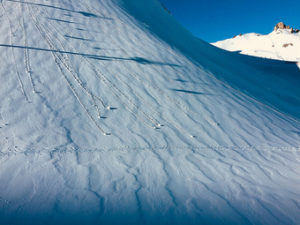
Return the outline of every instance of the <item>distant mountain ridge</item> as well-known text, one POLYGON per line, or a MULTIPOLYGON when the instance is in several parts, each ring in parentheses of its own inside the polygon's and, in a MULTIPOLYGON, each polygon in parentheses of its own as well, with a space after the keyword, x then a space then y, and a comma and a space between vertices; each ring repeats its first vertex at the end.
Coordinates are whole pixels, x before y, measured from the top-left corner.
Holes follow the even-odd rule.
POLYGON ((290 26, 280 22, 275 26, 273 31, 267 35, 263 35, 255 33, 241 34, 229 39, 212 43, 213 45, 226 50, 231 51, 240 51, 241 54, 243 54, 261 57, 282 60, 287 61, 291 61, 300 62, 300 34, 299 29, 295 29, 290 26))

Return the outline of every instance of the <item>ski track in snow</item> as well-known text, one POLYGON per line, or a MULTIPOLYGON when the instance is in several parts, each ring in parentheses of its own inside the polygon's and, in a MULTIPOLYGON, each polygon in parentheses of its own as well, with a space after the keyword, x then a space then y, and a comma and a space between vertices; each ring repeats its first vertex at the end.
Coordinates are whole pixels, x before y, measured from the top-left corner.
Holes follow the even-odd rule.
POLYGON ((158 38, 145 24, 139 22, 122 8, 122 4, 130 1, 91 0, 63 1, 46 0, 19 1, 1 0, 0 57, 3 65, 0 69, 0 117, 0 224, 119 224, 297 224, 300 219, 300 157, 300 121, 277 110, 218 79, 209 70, 158 38))

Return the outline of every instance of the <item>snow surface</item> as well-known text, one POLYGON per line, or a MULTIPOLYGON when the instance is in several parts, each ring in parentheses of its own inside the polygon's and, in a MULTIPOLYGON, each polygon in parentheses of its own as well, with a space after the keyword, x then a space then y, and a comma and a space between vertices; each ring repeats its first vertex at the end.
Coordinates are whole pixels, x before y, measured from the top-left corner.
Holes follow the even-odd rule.
POLYGON ((276 31, 274 31, 269 34, 265 35, 254 33, 239 35, 231 39, 216 42, 212 44, 223 49, 231 51, 240 51, 241 54, 245 54, 255 56, 280 60, 300 62, 300 33, 291 33, 291 29, 279 29, 276 31))
POLYGON ((222 50, 196 38, 183 28, 166 12, 156 0, 2 0, 0 11, 0 60, 0 224, 273 224, 299 224, 300 218, 300 73, 296 64, 241 55, 222 50))

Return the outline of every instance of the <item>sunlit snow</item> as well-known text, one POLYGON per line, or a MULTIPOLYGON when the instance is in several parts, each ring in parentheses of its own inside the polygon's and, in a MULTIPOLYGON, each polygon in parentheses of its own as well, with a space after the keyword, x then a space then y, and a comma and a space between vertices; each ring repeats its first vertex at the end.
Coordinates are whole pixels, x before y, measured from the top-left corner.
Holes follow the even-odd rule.
POLYGON ((155 0, 1 0, 0 14, 0 224, 271 224, 297 224, 300 220, 300 72, 296 64, 241 55, 219 49, 195 37, 178 24, 155 0))

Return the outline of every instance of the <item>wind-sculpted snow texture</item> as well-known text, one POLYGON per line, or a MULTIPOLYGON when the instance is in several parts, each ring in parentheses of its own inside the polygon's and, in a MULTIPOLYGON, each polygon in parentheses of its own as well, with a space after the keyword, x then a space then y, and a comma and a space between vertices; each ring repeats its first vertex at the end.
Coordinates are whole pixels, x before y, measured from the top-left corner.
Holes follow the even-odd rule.
POLYGON ((0 224, 273 224, 297 224, 300 220, 300 110, 299 69, 293 64, 238 55, 218 49, 194 37, 180 26, 155 0, 27 0, 2 0, 0 11, 0 88, 0 224))

